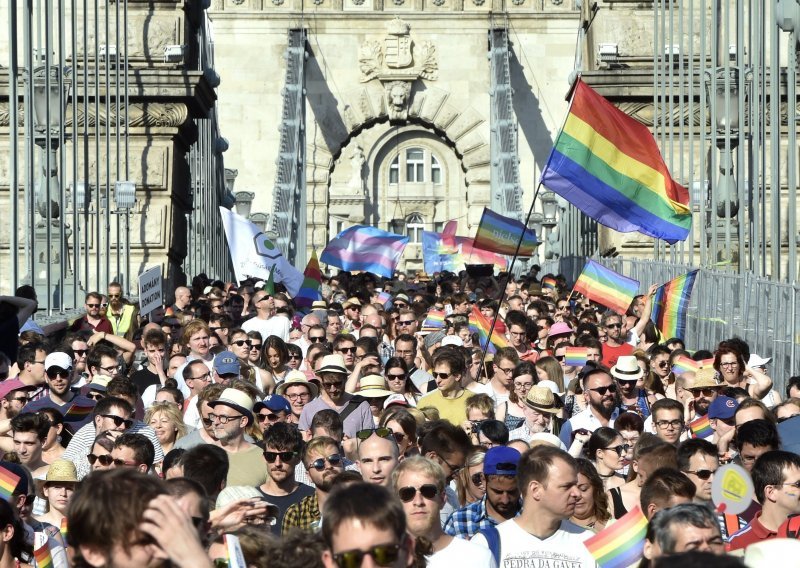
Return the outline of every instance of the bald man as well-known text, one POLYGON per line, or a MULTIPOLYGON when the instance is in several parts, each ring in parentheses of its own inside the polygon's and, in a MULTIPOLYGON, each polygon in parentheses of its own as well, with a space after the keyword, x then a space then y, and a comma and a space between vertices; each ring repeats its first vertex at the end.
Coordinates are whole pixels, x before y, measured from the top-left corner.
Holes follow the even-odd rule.
POLYGON ((365 435, 369 436, 360 442, 358 449, 358 459, 357 464, 365 482, 385 486, 390 485, 392 473, 399 463, 399 450, 397 444, 391 434, 387 437, 380 436, 386 429, 381 428, 376 430, 363 430, 356 433, 359 438, 365 435))
POLYGON ((171 308, 175 316, 184 312, 191 302, 192 300, 192 295, 190 289, 183 286, 181 286, 175 289, 175 301, 171 308))
POLYGON ((258 290, 253 297, 253 304, 256 308, 256 315, 246 321, 242 324, 242 328, 247 332, 258 331, 264 341, 271 335, 275 335, 284 341, 288 341, 290 330, 290 322, 288 318, 276 316, 276 311, 274 298, 270 294, 263 290, 258 290))
POLYGON ((289 341, 302 349, 303 363, 307 355, 308 347, 312 344, 308 338, 308 332, 311 327, 316 325, 320 325, 320 319, 312 313, 311 313, 304 316, 301 320, 301 335, 299 338, 289 341))

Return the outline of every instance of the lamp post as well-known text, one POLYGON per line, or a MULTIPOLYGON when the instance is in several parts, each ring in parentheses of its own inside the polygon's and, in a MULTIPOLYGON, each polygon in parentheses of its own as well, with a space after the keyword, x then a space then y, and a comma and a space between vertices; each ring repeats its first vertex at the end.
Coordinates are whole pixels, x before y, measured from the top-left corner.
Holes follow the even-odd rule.
MULTIPOLYGON (((115 212, 118 216, 118 224, 120 218, 124 219, 125 228, 124 232, 125 238, 125 270, 123 279, 125 288, 126 295, 130 295, 130 224, 129 220, 130 212, 134 207, 136 200, 136 186, 133 180, 115 181, 114 192, 114 198, 115 212)), ((120 244, 118 241, 117 246, 117 258, 120 259, 120 244)))
POLYGON ((540 196, 543 212, 543 219, 542 224, 547 230, 547 236, 544 238, 545 244, 544 254, 546 259, 558 258, 560 255, 557 250, 559 237, 556 225, 557 221, 558 202, 555 194, 550 191, 543 191, 540 196))

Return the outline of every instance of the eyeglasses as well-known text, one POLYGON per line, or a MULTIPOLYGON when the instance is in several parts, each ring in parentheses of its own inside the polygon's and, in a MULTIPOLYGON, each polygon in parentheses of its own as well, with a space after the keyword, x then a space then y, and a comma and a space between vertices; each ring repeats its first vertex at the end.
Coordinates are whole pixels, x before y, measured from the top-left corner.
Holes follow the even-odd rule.
POLYGON ((289 451, 279 452, 268 451, 264 451, 263 453, 265 460, 269 463, 274 463, 279 456, 282 462, 289 462, 296 456, 296 452, 289 451))
POLYGON ((682 419, 677 419, 673 420, 660 420, 655 422, 656 426, 663 429, 674 428, 679 428, 683 426, 684 422, 682 419))
POLYGON ((348 354, 349 353, 355 353, 356 349, 355 347, 340 347, 336 350, 342 353, 348 354))
POLYGON ((138 462, 125 460, 117 458, 118 459, 113 459, 113 464, 117 467, 137 467, 140 465, 138 462))
POLYGON ((555 355, 554 357, 557 361, 561 362, 565 360, 565 355, 555 355))
POLYGON ((403 381, 407 378, 405 374, 387 374, 386 377, 388 381, 403 381))
POLYGON ((50 379, 54 379, 60 377, 66 379, 70 377, 70 372, 66 370, 48 370, 47 375, 50 379))
POLYGON ((91 453, 86 456, 89 464, 93 466, 97 461, 103 466, 110 466, 114 461, 110 454, 102 455, 99 456, 91 453))
POLYGON ((236 340, 231 342, 232 344, 238 346, 236 347, 241 347, 245 345, 249 346, 247 347, 252 347, 252 344, 250 340, 236 340))
POLYGON ((418 492, 427 500, 431 500, 435 498, 438 493, 438 490, 436 486, 432 484, 424 484, 418 488, 411 486, 402 487, 398 489, 398 495, 403 502, 409 502, 413 500, 418 492))
POLYGON ((296 393, 292 394, 284 394, 283 396, 288 399, 290 400, 294 400, 298 398, 307 399, 311 397, 310 393, 296 393))
POLYGON ((91 399, 97 401, 101 400, 105 398, 105 395, 101 393, 94 392, 91 392, 87 393, 86 397, 91 399))
POLYGON ((206 382, 211 380, 211 373, 210 372, 204 374, 197 377, 190 377, 191 380, 198 380, 206 382))
POLYGON ((605 386, 594 388, 590 388, 586 390, 597 392, 599 395, 604 396, 608 392, 612 393, 616 393, 617 389, 616 384, 612 384, 605 386))
POLYGON ((118 427, 124 424, 126 429, 130 428, 133 424, 132 420, 109 414, 102 414, 101 416, 105 418, 111 419, 116 427, 118 427))
POLYGON ((357 549, 334 554, 332 555, 336 563, 339 568, 361 568, 365 556, 370 556, 376 565, 384 567, 394 565, 399 559, 401 546, 396 544, 394 545, 380 545, 374 546, 365 551, 357 549))
POLYGON ((514 383, 514 388, 517 389, 528 389, 532 388, 533 384, 532 382, 527 382, 523 383, 514 383))
POLYGON ((290 360, 302 360, 302 356, 300 355, 294 354, 290 354, 289 357, 290 360))
POLYGON ((630 450, 631 446, 627 444, 622 444, 624 445, 619 445, 612 447, 607 447, 602 449, 607 450, 612 450, 616 452, 619 456, 621 456, 625 453, 626 453, 630 450))
POLYGON ((734 361, 735 362, 721 362, 720 365, 722 367, 733 367, 738 366, 738 362, 734 361))
POLYGON ((316 342, 323 342, 326 340, 326 336, 308 336, 308 340, 313 343, 316 342))
POLYGON ((100 369, 109 373, 113 373, 120 370, 121 365, 112 365, 114 366, 104 367, 99 367, 100 369))
POLYGON ((501 371, 505 374, 508 375, 513 372, 514 368, 515 367, 503 368, 499 366, 496 366, 497 369, 501 371))
POLYGON ((416 320, 399 320, 395 323, 399 326, 404 326, 411 325, 416 320))
POLYGON ((280 418, 279 415, 273 413, 265 414, 260 414, 259 412, 258 417, 259 421, 262 422, 268 421, 272 422, 280 418))
POLYGON ((451 473, 450 477, 455 476, 464 466, 458 466, 451 464, 446 460, 439 454, 435 453, 436 456, 450 469, 451 473))
POLYGON ((470 477, 471 482, 475 485, 478 486, 482 486, 484 483, 484 477, 482 473, 478 472, 479 473, 472 474, 470 477))
POLYGON ((612 329, 621 328, 623 324, 619 323, 610 323, 612 324, 607 324, 605 327, 608 329, 612 329))
POLYGON ((356 436, 359 440, 363 441, 368 439, 374 434, 382 438, 389 438, 392 436, 392 432, 389 428, 383 427, 368 429, 363 429, 356 432, 356 436))
POLYGON ((309 464, 309 467, 321 471, 325 469, 325 464, 326 462, 334 467, 338 466, 342 461, 342 457, 338 454, 333 454, 323 458, 319 458, 309 464))
POLYGON ((100 307, 100 304, 97 303, 89 304, 87 302, 86 307, 91 308, 96 308, 100 307))
POLYGON ((711 476, 715 474, 715 469, 714 471, 710 470, 704 470, 696 470, 695 471, 689 470, 685 470, 684 473, 696 475, 699 479, 704 480, 708 480, 711 476))
POLYGON ((208 417, 212 422, 215 420, 219 421, 220 424, 225 425, 229 423, 230 421, 237 420, 243 417, 241 414, 233 416, 222 415, 212 414, 214 413, 208 415, 208 417))
POLYGON ((435 372, 431 374, 435 379, 437 378, 442 379, 446 379, 450 377, 452 373, 439 373, 435 372))
POLYGON ((262 346, 262 344, 261 343, 255 344, 256 343, 251 343, 250 346, 250 350, 260 350, 262 346))

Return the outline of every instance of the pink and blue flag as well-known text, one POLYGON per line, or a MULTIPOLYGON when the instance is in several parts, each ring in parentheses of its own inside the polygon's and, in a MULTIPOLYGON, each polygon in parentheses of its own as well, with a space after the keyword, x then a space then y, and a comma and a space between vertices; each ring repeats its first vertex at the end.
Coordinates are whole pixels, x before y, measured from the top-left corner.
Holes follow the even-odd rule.
POLYGON ((341 232, 329 242, 320 257, 320 261, 347 271, 361 271, 368 272, 384 277, 391 278, 409 238, 368 226, 356 225, 341 232))

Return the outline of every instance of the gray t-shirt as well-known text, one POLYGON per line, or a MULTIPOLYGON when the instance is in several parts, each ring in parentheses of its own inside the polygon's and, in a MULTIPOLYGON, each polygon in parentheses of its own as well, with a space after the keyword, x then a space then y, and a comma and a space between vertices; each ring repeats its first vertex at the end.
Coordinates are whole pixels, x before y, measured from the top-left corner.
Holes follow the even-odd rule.
MULTIPOLYGON (((343 423, 345 437, 354 438, 359 430, 374 428, 374 421, 367 401, 364 401, 344 419, 343 423)), ((340 409, 333 408, 326 403, 320 396, 304 406, 299 421, 298 428, 304 431, 310 429, 311 422, 315 414, 321 410, 327 409, 331 409, 335 410, 341 414, 347 407, 347 405, 340 409)))

